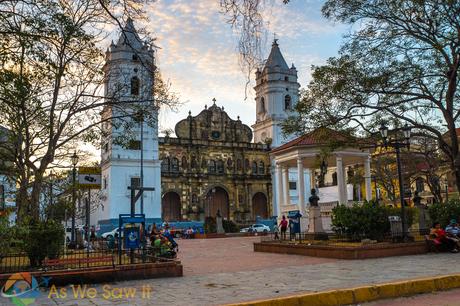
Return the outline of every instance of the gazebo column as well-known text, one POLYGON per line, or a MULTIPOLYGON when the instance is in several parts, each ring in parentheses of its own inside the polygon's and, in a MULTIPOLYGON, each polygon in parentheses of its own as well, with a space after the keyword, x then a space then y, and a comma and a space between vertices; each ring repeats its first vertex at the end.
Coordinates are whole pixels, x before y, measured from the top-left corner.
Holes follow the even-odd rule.
POLYGON ((347 202, 346 196, 345 175, 344 170, 342 157, 340 156, 336 156, 337 176, 338 189, 339 197, 339 204, 346 204, 347 202))
POLYGON ((281 217, 281 204, 283 201, 283 186, 282 169, 281 165, 277 163, 275 167, 276 167, 275 173, 276 187, 276 191, 277 197, 276 206, 278 217, 281 217))
POLYGON ((290 205, 289 185, 289 171, 288 167, 283 167, 282 172, 283 170, 283 187, 284 201, 284 205, 290 205))
POLYGON ((365 172, 364 177, 365 175, 365 184, 366 200, 368 201, 372 200, 371 178, 371 158, 369 154, 365 159, 364 164, 364 168, 365 172))
POLYGON ((304 172, 303 165, 301 157, 298 157, 297 161, 298 179, 298 184, 297 188, 298 192, 298 202, 299 212, 303 214, 304 206, 305 206, 304 201, 305 191, 304 176, 304 172))

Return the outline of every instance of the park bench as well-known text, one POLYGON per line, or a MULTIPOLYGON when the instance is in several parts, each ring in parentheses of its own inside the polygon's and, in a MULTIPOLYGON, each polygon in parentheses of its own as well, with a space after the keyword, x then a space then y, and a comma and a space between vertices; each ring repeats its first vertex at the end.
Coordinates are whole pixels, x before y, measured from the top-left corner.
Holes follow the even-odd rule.
POLYGON ((75 266, 75 268, 85 268, 91 266, 95 267, 100 266, 108 266, 115 267, 115 264, 113 255, 98 256, 94 256, 86 257, 86 254, 83 254, 84 257, 79 258, 75 257, 67 258, 47 259, 43 262, 43 266, 47 269, 54 269, 65 268, 68 266, 75 266), (99 264, 94 266, 93 264, 99 264))

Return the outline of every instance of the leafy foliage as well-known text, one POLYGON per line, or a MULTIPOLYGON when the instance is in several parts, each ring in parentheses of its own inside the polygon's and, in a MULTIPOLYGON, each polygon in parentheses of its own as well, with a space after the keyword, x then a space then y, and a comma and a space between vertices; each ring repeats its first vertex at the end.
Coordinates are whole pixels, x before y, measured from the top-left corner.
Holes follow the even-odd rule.
POLYGON ((444 227, 448 225, 451 219, 455 219, 458 221, 460 218, 460 200, 456 199, 452 199, 445 203, 440 203, 429 206, 428 210, 430 218, 433 222, 440 222, 442 227, 444 227))
MULTIPOLYGON (((366 238, 378 240, 382 240, 390 231, 390 224, 388 217, 392 215, 400 215, 400 209, 379 205, 374 202, 366 202, 362 205, 356 204, 350 207, 344 205, 340 205, 334 208, 332 214, 332 226, 334 231, 339 234, 344 235, 353 240, 359 240, 366 238)), ((406 208, 406 218, 408 226, 412 225, 414 212, 413 209, 406 208)))
POLYGON ((455 174, 458 188, 460 185, 460 154, 456 130, 460 113, 460 98, 458 76, 460 64, 460 37, 458 33, 460 21, 457 17, 460 12, 460 1, 418 0, 385 0, 379 1, 345 0, 327 0, 322 9, 323 15, 331 20, 348 24, 356 30, 347 36, 337 57, 330 58, 324 66, 313 67, 312 80, 302 95, 302 99, 296 106, 300 115, 289 119, 285 127, 287 133, 310 130, 318 126, 328 126, 339 129, 350 126, 365 135, 374 135, 381 121, 387 121, 390 126, 398 130, 406 123, 414 129, 417 134, 437 142, 451 169, 455 174))
POLYGON ((234 222, 230 220, 222 219, 223 227, 226 233, 234 233, 239 231, 239 229, 238 225, 234 222))
POLYGON ((45 222, 39 222, 28 228, 24 228, 23 233, 24 249, 28 256, 32 267, 41 265, 43 260, 46 258, 50 258, 50 259, 59 257, 64 247, 64 242, 65 232, 62 224, 50 220, 45 222))
POLYGON ((204 227, 205 234, 206 233, 216 233, 217 231, 217 226, 216 221, 214 217, 209 216, 205 218, 204 227))
POLYGON ((9 224, 7 216, 0 216, 0 263, 2 259, 2 258, 9 253, 10 253, 11 247, 14 237, 13 233, 13 229, 9 224))

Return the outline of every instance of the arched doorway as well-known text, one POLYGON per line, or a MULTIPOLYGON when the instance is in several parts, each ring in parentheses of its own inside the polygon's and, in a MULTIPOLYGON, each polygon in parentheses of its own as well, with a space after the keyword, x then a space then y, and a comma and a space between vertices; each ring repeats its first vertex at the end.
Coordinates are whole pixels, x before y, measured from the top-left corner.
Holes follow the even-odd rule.
POLYGON ((163 196, 162 201, 162 220, 170 222, 171 221, 180 221, 181 219, 181 209, 180 196, 175 192, 168 192, 163 196))
POLYGON ((252 201, 252 214, 253 220, 256 220, 257 215, 263 219, 267 219, 268 218, 268 214, 267 199, 264 193, 260 192, 258 192, 253 196, 252 201))
POLYGON ((223 218, 228 219, 229 217, 229 198, 227 192, 223 188, 219 187, 215 187, 210 189, 206 197, 205 204, 205 213, 206 217, 210 216, 212 217, 216 217, 217 211, 220 210, 220 213, 223 218))

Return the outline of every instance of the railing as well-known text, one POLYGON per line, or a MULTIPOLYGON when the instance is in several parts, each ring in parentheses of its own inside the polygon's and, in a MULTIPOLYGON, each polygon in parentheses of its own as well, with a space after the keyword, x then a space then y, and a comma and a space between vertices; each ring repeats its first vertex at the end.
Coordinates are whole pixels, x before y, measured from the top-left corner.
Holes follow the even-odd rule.
POLYGON ((119 252, 117 241, 110 243, 105 240, 96 240, 91 243, 89 247, 77 250, 67 249, 57 256, 49 258, 38 258, 35 256, 31 261, 27 253, 14 253, 8 254, 0 258, 0 274, 5 273, 11 273, 29 271, 73 270, 92 268, 114 268, 120 265, 127 265, 152 262, 166 261, 175 260, 175 253, 166 253, 164 249, 151 247, 150 243, 146 243, 145 245, 135 249, 122 249, 119 252))
POLYGON ((429 234, 429 229, 420 229, 415 231, 408 231, 404 237, 403 232, 388 232, 384 234, 366 235, 362 234, 348 235, 345 233, 291 233, 287 232, 284 236, 280 233, 271 233, 261 238, 261 242, 268 242, 289 243, 313 245, 324 245, 347 246, 351 247, 356 246, 370 245, 379 246, 398 243, 412 243, 414 242, 425 241, 425 235, 429 234))

